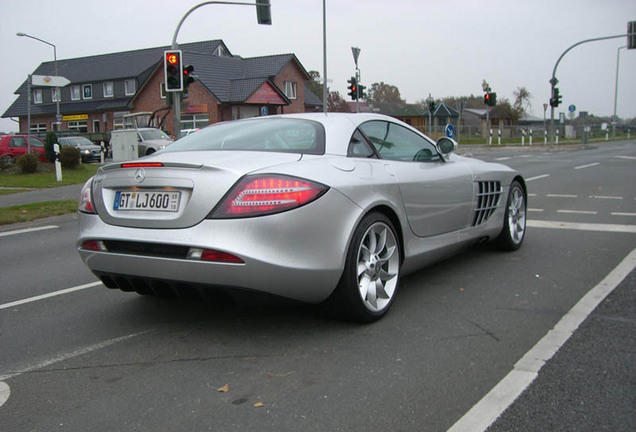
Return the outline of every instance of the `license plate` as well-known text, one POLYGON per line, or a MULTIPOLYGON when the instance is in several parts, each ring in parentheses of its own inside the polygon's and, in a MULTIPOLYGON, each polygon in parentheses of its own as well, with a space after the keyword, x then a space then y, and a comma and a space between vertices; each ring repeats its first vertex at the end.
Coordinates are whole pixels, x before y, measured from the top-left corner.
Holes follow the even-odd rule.
POLYGON ((181 192, 177 191, 117 191, 115 195, 114 206, 114 210, 137 210, 148 211, 177 212, 179 209, 179 205, 181 192))

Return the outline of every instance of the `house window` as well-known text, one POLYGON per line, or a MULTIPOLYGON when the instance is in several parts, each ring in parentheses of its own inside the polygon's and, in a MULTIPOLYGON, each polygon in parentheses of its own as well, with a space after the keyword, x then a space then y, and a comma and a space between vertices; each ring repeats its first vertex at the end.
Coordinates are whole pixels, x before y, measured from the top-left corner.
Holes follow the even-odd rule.
POLYGON ((162 99, 166 99, 165 83, 163 82, 161 82, 160 85, 160 98, 162 99))
POLYGON ((128 79, 126 80, 125 81, 125 95, 127 96, 134 95, 136 91, 135 79, 128 79))
POLYGON ((209 124, 209 118, 207 114, 194 114, 188 115, 182 114, 181 119, 181 130, 194 129, 199 129, 204 127, 209 124))
POLYGON ((87 121, 69 121, 68 124, 68 130, 73 132, 88 133, 88 130, 87 121))
POLYGON ((34 89, 32 94, 33 96, 33 103, 36 104, 41 104, 42 102, 42 89, 34 89))
POLYGON ((297 86, 296 82, 286 81, 283 84, 283 92, 287 98, 292 99, 297 99, 297 86))
POLYGON ((81 90, 80 85, 74 85, 72 86, 71 87, 71 100, 75 101, 81 99, 81 90))
POLYGON ((94 119, 92 122, 93 133, 99 133, 100 131, 100 122, 98 119, 94 119))
POLYGON ((105 98, 110 98, 114 97, 114 91, 113 82, 104 82, 103 85, 103 93, 105 98))
POLYGON ((31 124, 30 127, 31 132, 35 133, 46 132, 46 123, 39 123, 37 124, 31 124))
POLYGON ((51 94, 53 103, 54 102, 61 101, 61 89, 57 88, 51 88, 51 94))
POLYGON ((82 86, 83 90, 83 99, 92 99, 92 84, 85 84, 82 86))

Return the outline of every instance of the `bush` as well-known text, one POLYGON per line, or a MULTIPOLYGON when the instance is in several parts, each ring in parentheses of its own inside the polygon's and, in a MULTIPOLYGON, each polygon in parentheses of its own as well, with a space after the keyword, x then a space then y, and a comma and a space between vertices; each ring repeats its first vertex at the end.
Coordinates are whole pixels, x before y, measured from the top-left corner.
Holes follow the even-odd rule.
POLYGON ((62 168, 69 169, 75 169, 79 166, 81 155, 79 150, 71 146, 66 146, 61 148, 60 155, 60 160, 62 168))
POLYGON ((38 166, 38 157, 34 154, 26 154, 21 156, 17 159, 16 163, 21 173, 26 174, 32 174, 37 172, 38 166))
POLYGON ((53 162, 55 157, 54 153, 54 149, 53 147, 56 142, 57 144, 57 136, 55 132, 51 131, 50 131, 46 133, 45 148, 45 155, 48 161, 53 162))

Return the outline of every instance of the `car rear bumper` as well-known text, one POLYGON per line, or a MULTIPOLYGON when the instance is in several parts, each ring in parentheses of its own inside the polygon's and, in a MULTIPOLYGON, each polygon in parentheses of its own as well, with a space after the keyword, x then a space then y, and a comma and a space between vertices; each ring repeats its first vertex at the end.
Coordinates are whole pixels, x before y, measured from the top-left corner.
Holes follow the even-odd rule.
POLYGON ((120 277, 122 285, 138 283, 143 291, 146 281, 164 281, 173 287, 190 284, 200 286, 221 287, 254 290, 305 302, 318 303, 326 299, 337 285, 343 269, 349 238, 361 214, 362 210, 341 194, 333 189, 309 205, 290 211, 274 215, 241 219, 205 220, 192 227, 180 229, 143 229, 108 225, 95 215, 80 214, 80 226, 78 244, 79 254, 88 267, 106 282, 108 277, 120 277), (177 247, 210 249, 233 254, 245 263, 237 264, 199 261, 165 254, 161 256, 140 253, 128 253, 82 249, 85 240, 120 241, 142 244, 166 245, 166 249, 177 247))

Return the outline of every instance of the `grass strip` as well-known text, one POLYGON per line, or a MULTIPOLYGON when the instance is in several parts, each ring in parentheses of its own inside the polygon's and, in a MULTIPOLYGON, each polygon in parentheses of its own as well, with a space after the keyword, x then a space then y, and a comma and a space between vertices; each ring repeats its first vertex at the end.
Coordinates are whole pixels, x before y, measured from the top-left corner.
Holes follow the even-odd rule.
POLYGON ((0 225, 4 225, 16 223, 32 221, 38 219, 62 215, 76 212, 78 204, 76 199, 66 201, 52 201, 2 208, 0 208, 0 225))

